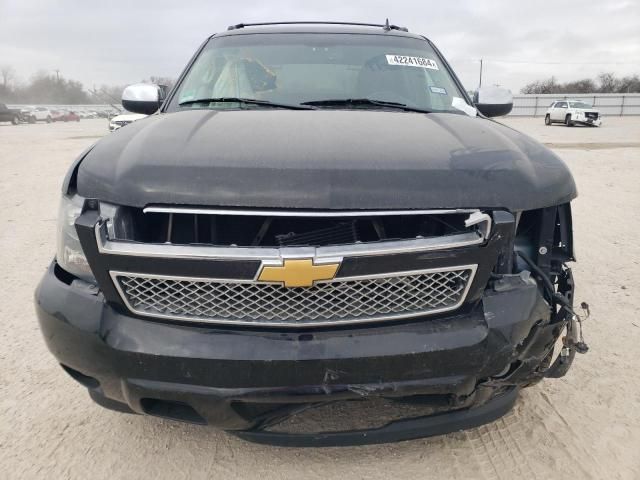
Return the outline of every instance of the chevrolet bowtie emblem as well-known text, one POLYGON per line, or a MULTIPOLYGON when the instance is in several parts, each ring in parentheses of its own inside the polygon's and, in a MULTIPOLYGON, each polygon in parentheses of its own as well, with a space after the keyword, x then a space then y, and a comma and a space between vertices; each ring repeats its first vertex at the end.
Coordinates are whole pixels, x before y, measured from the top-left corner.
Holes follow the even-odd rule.
POLYGON ((282 283, 286 287, 311 287, 315 281, 333 279, 340 265, 339 263, 335 263, 318 265, 314 265, 312 259, 285 259, 283 266, 264 266, 258 278, 258 281, 282 283))

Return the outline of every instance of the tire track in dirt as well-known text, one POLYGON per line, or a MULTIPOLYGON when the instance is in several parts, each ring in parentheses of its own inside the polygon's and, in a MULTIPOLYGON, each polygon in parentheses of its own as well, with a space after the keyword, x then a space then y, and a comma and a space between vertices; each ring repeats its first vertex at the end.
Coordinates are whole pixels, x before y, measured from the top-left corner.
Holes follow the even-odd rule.
MULTIPOLYGON (((581 475, 585 478, 611 478, 610 472, 602 467, 596 454, 588 450, 581 435, 574 430, 571 425, 542 390, 538 390, 527 399, 528 403, 525 407, 529 412, 527 423, 533 427, 538 426, 542 431, 543 435, 537 435, 543 438, 545 450, 554 453, 556 457, 570 462, 571 473, 581 475), (589 464, 589 468, 584 467, 589 464)), ((569 464, 563 461, 560 468, 567 469, 569 464)))
POLYGON ((535 447, 526 443, 528 443, 522 431, 522 426, 516 410, 490 424, 473 429, 466 432, 467 440, 470 446, 482 472, 483 478, 490 479, 513 479, 519 477, 529 479, 539 478, 529 460, 528 452, 535 447))

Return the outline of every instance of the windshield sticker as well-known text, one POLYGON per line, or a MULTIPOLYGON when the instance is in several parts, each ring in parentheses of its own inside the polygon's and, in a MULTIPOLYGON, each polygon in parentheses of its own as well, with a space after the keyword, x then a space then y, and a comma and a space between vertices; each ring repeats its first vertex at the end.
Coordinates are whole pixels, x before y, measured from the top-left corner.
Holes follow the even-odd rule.
POLYGON ((474 117, 477 115, 476 108, 469 105, 466 101, 459 97, 453 97, 451 106, 456 109, 462 111, 468 115, 474 117))
POLYGON ((423 57, 408 56, 398 55, 386 55, 387 62, 389 65, 408 66, 431 69, 435 70, 439 70, 436 62, 430 59, 423 57))
POLYGON ((443 95, 447 95, 447 92, 445 88, 441 87, 430 86, 430 91, 433 93, 443 95))

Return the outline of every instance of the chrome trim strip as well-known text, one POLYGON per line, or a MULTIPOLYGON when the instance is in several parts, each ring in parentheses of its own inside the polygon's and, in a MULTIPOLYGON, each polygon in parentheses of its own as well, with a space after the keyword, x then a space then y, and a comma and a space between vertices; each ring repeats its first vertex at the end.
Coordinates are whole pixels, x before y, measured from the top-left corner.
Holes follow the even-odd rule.
POLYGON ((326 258, 383 255, 439 250, 477 245, 482 244, 487 237, 474 232, 446 236, 417 239, 320 247, 290 247, 274 248, 252 247, 224 247, 193 245, 149 244, 121 241, 112 241, 108 239, 106 229, 106 222, 96 224, 95 232, 98 249, 101 254, 152 257, 175 258, 193 258, 247 260, 259 260, 273 262, 281 262, 286 258, 313 258, 320 263, 326 258))
POLYGON ((380 274, 348 277, 316 282, 317 283, 337 283, 346 281, 361 280, 399 276, 404 276, 463 270, 471 270, 469 278, 459 301, 454 305, 426 311, 396 314, 390 314, 371 317, 331 321, 309 322, 300 324, 284 322, 250 322, 239 320, 218 319, 140 312, 132 307, 117 278, 119 276, 148 278, 152 279, 220 283, 272 284, 271 282, 259 282, 252 280, 240 280, 218 279, 199 277, 190 277, 137 273, 130 272, 114 271, 109 272, 116 289, 128 310, 135 315, 146 317, 168 319, 185 323, 196 323, 261 327, 303 328, 368 323, 391 320, 413 318, 421 316, 429 316, 454 310, 460 307, 465 301, 470 288, 474 280, 477 269, 477 264, 459 266, 395 272, 380 274))
POLYGON ((148 206, 143 209, 143 213, 169 213, 184 214, 217 215, 258 216, 289 217, 314 217, 321 218, 382 216, 405 215, 425 215, 467 213, 481 212, 477 209, 445 209, 439 210, 435 209, 429 210, 362 210, 324 211, 302 210, 266 210, 205 208, 148 206))
POLYGON ((491 230, 492 220, 488 214, 477 211, 469 215, 469 216, 465 221, 465 227, 469 228, 470 226, 483 224, 481 231, 484 238, 488 238, 491 230))

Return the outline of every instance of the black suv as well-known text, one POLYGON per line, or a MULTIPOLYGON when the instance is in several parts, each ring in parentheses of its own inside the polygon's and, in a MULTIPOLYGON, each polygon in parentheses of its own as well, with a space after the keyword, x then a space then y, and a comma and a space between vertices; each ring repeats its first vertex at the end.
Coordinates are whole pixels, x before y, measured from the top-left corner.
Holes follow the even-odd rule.
POLYGON ((567 372, 577 347, 572 275, 565 262, 573 260, 570 202, 577 194, 573 179, 563 161, 539 143, 486 117, 507 114, 513 104, 508 90, 480 89, 472 102, 443 56, 428 39, 392 25, 290 23, 234 26, 205 40, 168 95, 155 85, 133 85, 122 94, 126 109, 151 115, 100 140, 77 158, 64 181, 56 256, 36 291, 37 314, 47 344, 62 366, 100 404, 107 408, 217 426, 250 440, 280 444, 319 445, 382 442, 432 435, 479 425, 499 417, 511 408, 521 387, 567 372), (367 414, 368 424, 308 432, 282 428, 311 407, 325 408, 331 402, 362 412, 366 403, 384 405, 381 416, 367 414))

